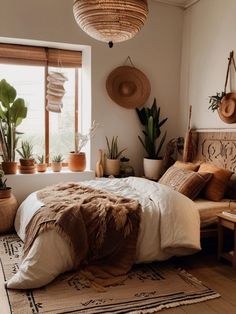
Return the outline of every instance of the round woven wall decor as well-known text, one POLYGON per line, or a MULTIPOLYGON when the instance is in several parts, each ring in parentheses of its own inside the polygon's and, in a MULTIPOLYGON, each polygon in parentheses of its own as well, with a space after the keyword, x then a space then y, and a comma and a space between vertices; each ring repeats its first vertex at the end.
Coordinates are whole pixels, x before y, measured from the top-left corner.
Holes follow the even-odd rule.
POLYGON ((144 73, 138 69, 132 66, 120 66, 115 69, 111 72, 107 78, 106 83, 106 87, 108 94, 113 101, 119 105, 127 109, 131 109, 143 107, 145 103, 150 95, 151 88, 150 83, 148 79, 144 73))
POLYGON ((115 43, 125 41, 135 36, 143 26, 148 14, 148 9, 147 0, 74 0, 73 11, 76 21, 82 30, 88 34, 88 35, 97 40, 109 43, 110 48, 115 43))

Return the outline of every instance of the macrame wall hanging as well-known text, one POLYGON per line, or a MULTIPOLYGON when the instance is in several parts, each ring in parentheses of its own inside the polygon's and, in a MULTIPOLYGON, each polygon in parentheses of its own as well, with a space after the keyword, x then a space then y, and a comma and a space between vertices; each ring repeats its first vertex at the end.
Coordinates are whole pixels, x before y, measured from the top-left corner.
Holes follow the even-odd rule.
MULTIPOLYGON (((47 104, 46 109, 49 111, 59 113, 61 112, 63 105, 63 98, 66 92, 64 86, 65 82, 68 81, 68 80, 65 74, 59 71, 51 71, 48 73, 47 80, 47 94, 46 96, 47 100, 47 104)), ((62 65, 60 61, 60 58, 58 58, 58 67, 62 69, 62 65)))

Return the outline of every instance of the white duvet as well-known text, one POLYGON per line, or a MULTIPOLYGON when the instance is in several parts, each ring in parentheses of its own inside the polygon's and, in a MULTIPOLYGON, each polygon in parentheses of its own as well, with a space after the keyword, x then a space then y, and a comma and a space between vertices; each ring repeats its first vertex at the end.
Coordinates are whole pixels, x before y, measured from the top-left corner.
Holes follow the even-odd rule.
MULTIPOLYGON (((89 181, 81 182, 81 184, 90 186, 95 188, 104 189, 113 193, 138 200, 142 207, 140 227, 137 244, 136 259, 136 263, 166 260, 175 255, 188 255, 200 250, 200 223, 199 214, 191 200, 183 195, 163 185, 141 178, 130 177, 122 179, 98 179, 89 181)), ((54 229, 43 233, 37 237, 28 254, 22 261, 18 271, 7 283, 7 288, 22 289, 36 288, 47 284, 60 274, 73 268, 73 262, 71 256, 69 247, 65 239, 60 236, 54 229)), ((24 241, 25 235, 25 228, 33 215, 43 204, 36 198, 36 193, 32 193, 21 205, 18 210, 15 221, 15 228, 20 238, 24 241)))

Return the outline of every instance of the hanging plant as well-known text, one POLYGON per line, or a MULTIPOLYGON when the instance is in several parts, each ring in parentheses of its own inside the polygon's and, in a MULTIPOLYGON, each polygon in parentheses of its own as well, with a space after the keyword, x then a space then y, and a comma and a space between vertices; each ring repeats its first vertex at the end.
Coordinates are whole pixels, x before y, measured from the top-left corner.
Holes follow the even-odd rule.
POLYGON ((232 50, 230 53, 226 75, 224 90, 223 92, 217 92, 216 95, 210 96, 209 102, 210 106, 207 108, 212 110, 213 112, 217 110, 218 113, 221 120, 228 124, 236 122, 236 93, 232 91, 233 87, 232 88, 232 83, 230 75, 230 67, 234 67, 232 68, 236 73, 236 67, 234 57, 234 53, 232 50), (228 94, 226 91, 227 87, 228 79, 230 79, 230 91, 228 94))

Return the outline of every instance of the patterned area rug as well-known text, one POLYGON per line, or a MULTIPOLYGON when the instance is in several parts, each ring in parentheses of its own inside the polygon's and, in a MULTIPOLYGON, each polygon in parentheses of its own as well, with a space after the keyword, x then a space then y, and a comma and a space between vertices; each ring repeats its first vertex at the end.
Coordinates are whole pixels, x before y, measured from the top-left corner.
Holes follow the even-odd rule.
MULTIPOLYGON (((166 263, 152 263, 154 264, 135 265, 133 269, 129 274, 127 279, 121 284, 109 287, 103 292, 99 292, 89 285, 87 281, 83 280, 78 273, 73 272, 61 275, 52 283, 43 288, 34 290, 24 291, 4 290, 4 286, 2 282, 1 284, 0 300, 5 293, 5 304, 10 308, 9 313, 25 314, 32 313, 48 313, 52 314, 67 313, 85 313, 89 314, 102 313, 151 313, 166 308, 174 307, 185 304, 191 304, 219 297, 219 295, 185 271, 177 269, 166 263)), ((8 235, 0 237, 0 251, 2 279, 6 280, 12 276, 17 270, 19 266, 22 244, 21 240, 15 235, 8 235)))

